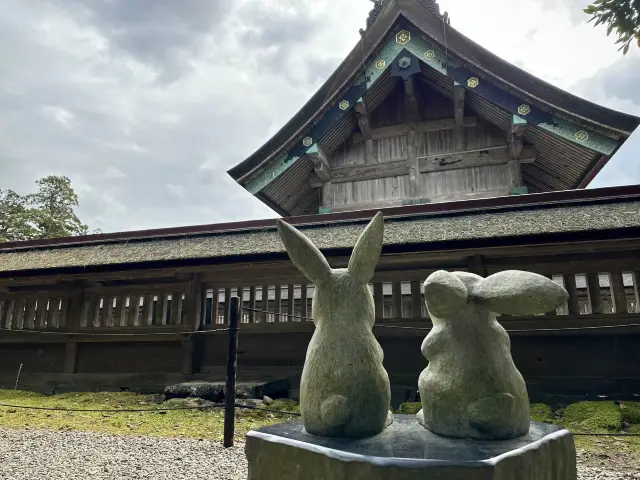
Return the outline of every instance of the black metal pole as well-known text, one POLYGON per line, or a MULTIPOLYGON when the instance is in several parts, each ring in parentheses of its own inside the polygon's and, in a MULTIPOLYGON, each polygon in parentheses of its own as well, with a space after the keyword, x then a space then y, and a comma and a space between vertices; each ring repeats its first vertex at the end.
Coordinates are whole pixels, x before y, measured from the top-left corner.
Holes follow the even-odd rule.
POLYGON ((237 357, 238 333, 240 309, 239 297, 235 296, 230 298, 230 310, 228 344, 228 354, 226 384, 225 400, 224 437, 224 448, 232 447, 234 443, 235 421, 236 383, 237 357))

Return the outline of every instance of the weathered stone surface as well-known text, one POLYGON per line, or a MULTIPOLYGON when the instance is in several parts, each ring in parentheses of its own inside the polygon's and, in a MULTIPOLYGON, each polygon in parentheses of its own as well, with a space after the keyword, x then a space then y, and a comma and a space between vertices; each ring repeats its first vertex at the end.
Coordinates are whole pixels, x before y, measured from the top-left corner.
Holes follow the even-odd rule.
POLYGON ((166 387, 164 393, 167 400, 178 398, 182 398, 195 397, 205 399, 214 402, 219 402, 223 400, 224 396, 224 384, 211 382, 186 382, 172 385, 166 387))
POLYGON ((418 421, 433 433, 454 438, 493 439, 511 439, 527 434, 529 427, 529 401, 525 383, 511 356, 509 335, 497 321, 495 313, 518 314, 545 313, 560 306, 567 298, 567 292, 548 278, 528 272, 510 271, 492 275, 485 279, 472 273, 436 271, 424 282, 424 297, 434 326, 423 342, 421 350, 430 363, 421 374, 418 382, 423 409, 418 415, 418 421))
MULTIPOLYGON (((225 394, 226 382, 191 381, 167 386, 164 391, 165 399, 196 397, 201 398, 215 402, 221 402, 224 398, 225 394)), ((271 395, 287 391, 290 383, 286 380, 276 380, 264 382, 242 382, 237 384, 236 389, 236 398, 241 399, 261 399, 266 395, 271 395)))
POLYGON ((528 435, 515 439, 497 442, 447 438, 435 435, 418 425, 413 415, 396 415, 392 425, 376 436, 349 440, 309 435, 300 421, 270 426, 248 433, 246 440, 245 451, 249 466, 248 480, 313 480, 338 479, 361 480, 422 480, 428 478, 450 480, 576 480, 576 453, 572 435, 559 427, 532 422, 528 435))
POLYGON ((317 435, 353 438, 374 435, 383 430, 390 420, 390 386, 387 373, 383 366, 383 352, 372 331, 375 321, 373 296, 368 284, 372 277, 381 252, 384 226, 382 214, 378 213, 361 234, 355 246, 347 268, 332 269, 323 255, 303 234, 282 220, 278 220, 278 231, 292 261, 303 274, 316 285, 312 303, 312 314, 316 328, 309 344, 300 383, 300 409, 306 431, 317 435))

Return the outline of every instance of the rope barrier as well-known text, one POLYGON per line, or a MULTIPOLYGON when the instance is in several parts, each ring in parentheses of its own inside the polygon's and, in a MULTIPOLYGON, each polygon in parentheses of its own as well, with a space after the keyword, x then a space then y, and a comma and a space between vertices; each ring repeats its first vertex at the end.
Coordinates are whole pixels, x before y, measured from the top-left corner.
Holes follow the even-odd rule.
POLYGON ((21 330, 0 328, 0 332, 25 333, 30 334, 61 335, 77 337, 86 337, 103 336, 107 335, 111 336, 120 337, 147 336, 152 335, 165 336, 174 335, 209 334, 214 334, 228 332, 230 328, 217 328, 208 330, 163 332, 134 332, 130 333, 114 332, 109 332, 107 328, 100 332, 70 332, 52 331, 30 330, 21 330))
MULTIPOLYGON (((640 327, 640 323, 636 323, 632 324, 627 324, 605 325, 595 326, 573 327, 544 328, 522 329, 507 329, 506 331, 510 333, 539 332, 566 331, 575 331, 592 330, 618 328, 636 327, 640 327)), ((262 313, 300 319, 309 321, 313 321, 314 318, 279 312, 272 312, 254 308, 240 307, 241 310, 259 313, 262 313)), ((430 331, 432 327, 418 327, 394 325, 388 325, 376 324, 373 328, 383 328, 400 329, 424 331, 430 331)))
MULTIPOLYGON (((136 413, 140 412, 144 413, 157 412, 194 410, 202 410, 218 408, 223 408, 225 405, 214 405, 192 406, 165 408, 129 409, 73 409, 57 407, 43 407, 19 405, 13 405, 0 403, 0 407, 31 410, 46 411, 52 411, 76 413, 136 413)), ((235 408, 252 410, 270 413, 300 417, 301 413, 259 407, 250 405, 235 404, 235 408)), ((578 433, 572 432, 572 435, 577 436, 617 437, 640 437, 639 433, 578 433)))
MULTIPOLYGON (((99 332, 72 332, 29 330, 18 330, 14 329, 0 328, 0 332, 23 333, 29 334, 52 335, 60 335, 78 337, 97 337, 107 335, 118 337, 128 337, 156 335, 159 336, 202 334, 206 334, 213 335, 228 332, 230 328, 221 328, 187 331, 161 332, 134 332, 128 333, 116 332, 110 333, 107 328, 99 332)), ((636 328, 640 327, 640 323, 626 324, 602 325, 591 326, 569 327, 545 328, 517 329, 505 329, 509 333, 549 332, 566 331, 583 331, 602 330, 624 328, 636 328)), ((241 310, 245 311, 272 315, 309 321, 313 321, 312 317, 298 315, 279 312, 273 312, 254 308, 240 307, 241 310)), ((430 331, 432 327, 417 327, 397 325, 390 325, 376 324, 373 328, 400 329, 405 330, 430 331)))
MULTIPOLYGON (((189 406, 165 408, 161 407, 157 408, 129 409, 73 409, 57 407, 41 407, 35 406, 15 405, 0 403, 0 407, 44 411, 53 411, 77 413, 132 413, 143 412, 141 413, 176 411, 224 408, 224 405, 217 405, 189 406)), ((239 404, 235 404, 235 408, 243 409, 256 410, 271 413, 275 413, 296 416, 300 416, 299 412, 293 412, 271 409, 248 405, 239 404)))

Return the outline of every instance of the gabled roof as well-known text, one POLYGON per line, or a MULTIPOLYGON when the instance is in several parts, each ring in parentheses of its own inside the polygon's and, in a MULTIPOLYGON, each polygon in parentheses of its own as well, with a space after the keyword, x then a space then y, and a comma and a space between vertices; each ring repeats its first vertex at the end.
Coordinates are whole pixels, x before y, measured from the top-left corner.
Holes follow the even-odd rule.
POLYGON ((306 153, 319 145, 330 150, 348 137, 356 125, 353 107, 358 100, 379 104, 394 86, 387 72, 389 66, 400 53, 407 50, 422 60, 423 74, 433 87, 450 96, 454 84, 463 85, 467 91, 471 108, 483 119, 504 129, 515 114, 528 122, 525 136, 543 156, 542 160, 524 170, 525 182, 532 185, 531 191, 540 192, 584 187, 640 124, 640 118, 603 107, 575 96, 543 81, 496 56, 451 27, 444 17, 424 6, 424 0, 386 0, 377 17, 348 56, 303 108, 278 132, 256 152, 227 172, 241 185, 283 215, 297 215, 307 213, 317 208, 317 194, 301 184, 313 167, 306 153))
MULTIPOLYGON (((597 238, 637 238, 640 231, 640 186, 628 186, 555 192, 489 199, 481 199, 380 209, 385 217, 384 252, 477 249, 498 245, 533 244, 537 242, 587 241, 597 238)), ((274 258, 286 258, 285 249, 277 233, 276 219, 131 232, 113 233, 22 242, 0 243, 0 278, 14 278, 38 274, 69 274, 180 266, 191 266, 274 258)), ((290 218, 286 220, 303 231, 324 252, 350 251, 364 227, 379 210, 360 211, 290 218)))

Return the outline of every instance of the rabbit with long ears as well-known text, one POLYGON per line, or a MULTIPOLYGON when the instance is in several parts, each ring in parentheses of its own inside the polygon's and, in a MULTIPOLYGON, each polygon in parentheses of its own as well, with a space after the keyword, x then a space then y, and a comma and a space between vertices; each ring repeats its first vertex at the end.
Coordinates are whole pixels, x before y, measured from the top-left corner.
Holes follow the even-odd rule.
POLYGON ((300 385, 300 410, 305 429, 308 433, 324 436, 353 438, 377 435, 393 421, 390 411, 390 386, 387 372, 383 366, 383 351, 372 332, 375 321, 374 301, 368 283, 373 276, 382 248, 384 222, 382 214, 378 213, 360 235, 353 251, 347 268, 332 269, 323 255, 313 243, 295 228, 280 219, 277 224, 280 236, 293 263, 315 286, 312 304, 312 314, 316 328, 308 347, 300 385))
POLYGON ((516 438, 527 434, 530 426, 529 400, 525 383, 512 358, 510 350, 510 339, 506 331, 496 320, 496 313, 512 315, 529 315, 553 311, 567 300, 568 294, 561 286, 541 275, 520 271, 504 271, 485 278, 470 273, 437 271, 430 275, 424 283, 423 292, 433 327, 422 344, 421 351, 430 362, 420 376, 418 384, 423 408, 418 414, 418 421, 430 431, 441 436, 491 440, 516 438))

